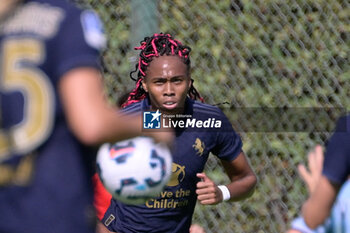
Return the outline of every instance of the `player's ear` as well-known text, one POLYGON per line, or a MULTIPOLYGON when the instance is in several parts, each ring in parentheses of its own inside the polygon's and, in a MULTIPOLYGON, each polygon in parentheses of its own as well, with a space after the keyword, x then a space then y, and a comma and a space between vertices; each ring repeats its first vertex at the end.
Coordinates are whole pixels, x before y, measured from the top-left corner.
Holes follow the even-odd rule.
POLYGON ((189 76, 188 79, 189 79, 188 88, 190 89, 191 86, 194 80, 189 76))
POLYGON ((191 76, 191 68, 189 65, 187 68, 187 75, 186 75, 189 81, 188 86, 189 89, 192 85, 194 81, 191 76))
POLYGON ((142 86, 146 93, 147 91, 148 93, 148 88, 146 82, 145 83, 145 78, 141 81, 142 85, 142 86))

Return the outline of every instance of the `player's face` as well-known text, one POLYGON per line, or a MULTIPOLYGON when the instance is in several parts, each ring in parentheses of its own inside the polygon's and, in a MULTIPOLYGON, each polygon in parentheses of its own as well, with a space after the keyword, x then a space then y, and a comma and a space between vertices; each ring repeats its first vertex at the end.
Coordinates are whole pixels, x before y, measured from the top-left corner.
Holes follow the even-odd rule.
POLYGON ((189 76, 189 72, 187 66, 183 62, 180 57, 176 56, 168 56, 164 55, 159 57, 154 58, 147 69, 145 78, 142 84, 144 89, 149 95, 151 103, 153 109, 160 109, 161 112, 166 113, 174 114, 175 113, 182 113, 184 109, 185 101, 188 92, 191 85, 191 80, 189 76))

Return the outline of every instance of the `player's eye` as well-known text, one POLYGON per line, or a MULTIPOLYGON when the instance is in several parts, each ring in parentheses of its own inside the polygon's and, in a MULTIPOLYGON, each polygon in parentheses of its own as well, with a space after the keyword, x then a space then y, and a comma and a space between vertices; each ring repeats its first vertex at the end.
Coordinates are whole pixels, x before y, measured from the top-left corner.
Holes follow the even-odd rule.
POLYGON ((173 81, 175 84, 179 84, 180 83, 184 80, 180 78, 176 78, 178 79, 174 79, 173 81))
POLYGON ((160 85, 166 82, 165 81, 164 79, 158 79, 153 81, 155 82, 153 83, 158 84, 160 85))

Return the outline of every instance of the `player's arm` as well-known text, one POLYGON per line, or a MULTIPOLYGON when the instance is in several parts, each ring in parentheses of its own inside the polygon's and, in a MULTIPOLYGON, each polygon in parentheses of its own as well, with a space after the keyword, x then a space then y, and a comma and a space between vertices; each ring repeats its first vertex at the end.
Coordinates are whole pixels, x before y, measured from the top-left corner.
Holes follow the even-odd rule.
POLYGON ((125 117, 121 117, 114 108, 108 105, 104 95, 103 84, 99 71, 93 68, 76 68, 69 71, 61 78, 59 86, 60 96, 64 107, 65 115, 67 116, 67 120, 71 129, 78 139, 87 144, 97 144, 107 140, 110 141, 131 137, 136 135, 136 128, 141 123, 137 122, 125 124, 126 120, 125 117))
MULTIPOLYGON (((234 160, 230 161, 221 160, 225 170, 231 181, 232 182, 225 186, 227 187, 230 194, 230 201, 236 201, 244 199, 252 195, 254 191, 254 188, 257 182, 257 179, 248 162, 244 153, 242 151, 234 160)), ((197 197, 201 204, 215 204, 219 203, 223 201, 223 193, 214 182, 203 173, 200 173, 196 175, 203 180, 197 183, 197 188, 196 192, 198 196, 197 197)))
MULTIPOLYGON (((109 105, 104 94, 103 83, 100 72, 93 68, 83 67, 73 69, 65 73, 60 80, 59 87, 59 92, 69 126, 78 139, 86 144, 93 145, 108 141, 113 142, 137 136, 142 134, 141 127, 141 117, 135 117, 125 116, 117 112, 116 108, 109 105)), ((171 142, 173 135, 167 132, 160 132, 147 135, 153 137, 160 141, 171 142)))
POLYGON ((229 161, 222 160, 222 163, 225 170, 231 181, 231 183, 227 185, 231 196, 230 201, 236 201, 247 198, 253 194, 255 186, 257 182, 257 178, 255 174, 251 168, 244 153, 242 151, 235 160, 229 161))
POLYGON ((330 213, 337 194, 339 190, 339 186, 331 183, 323 174, 316 186, 314 191, 308 199, 304 204, 302 208, 302 213, 305 222, 309 227, 313 229, 324 222, 330 213))

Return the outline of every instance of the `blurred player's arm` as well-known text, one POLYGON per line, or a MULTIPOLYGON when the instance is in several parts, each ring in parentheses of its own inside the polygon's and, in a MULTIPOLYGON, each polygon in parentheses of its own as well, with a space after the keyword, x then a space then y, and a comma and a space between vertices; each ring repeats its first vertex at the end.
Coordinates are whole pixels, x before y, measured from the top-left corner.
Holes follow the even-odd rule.
POLYGON ((0 3, 0 20, 2 20, 14 10, 20 0, 1 0, 0 3))
POLYGON ((322 175, 318 183, 315 188, 314 192, 311 194, 309 198, 305 203, 302 208, 302 214, 306 224, 311 228, 314 229, 319 225, 323 223, 329 215, 330 213, 340 187, 331 183, 326 177, 322 175))
MULTIPOLYGON (((225 170, 231 181, 231 183, 226 186, 230 193, 230 197, 229 201, 238 201, 246 198, 252 195, 254 191, 254 188, 257 182, 256 176, 250 166, 243 152, 242 152, 232 161, 227 161, 221 160, 225 170)), ((196 192, 199 200, 201 204, 205 204, 210 205, 219 203, 223 201, 223 195, 221 191, 215 183, 208 177, 204 173, 200 173, 196 175, 203 180, 197 183, 197 188, 196 192)))
POLYGON ((326 177, 322 175, 322 171, 324 160, 324 156, 323 149, 321 145, 317 145, 313 150, 308 153, 308 166, 301 164, 298 166, 298 170, 301 177, 307 185, 308 190, 309 194, 309 198, 303 206, 302 211, 305 223, 311 228, 313 229, 324 222, 330 213, 338 191, 339 187, 331 183, 326 177))
MULTIPOLYGON (((116 108, 109 105, 104 94, 103 81, 100 72, 93 68, 84 67, 73 69, 65 73, 59 84, 59 91, 69 126, 78 139, 84 143, 89 145, 93 145, 108 141, 113 142, 141 135, 143 134, 141 130, 142 125, 141 121, 141 117, 135 117, 125 116, 119 113, 116 108)), ((145 136, 151 136, 157 140, 169 143, 172 141, 173 135, 168 132, 158 132, 145 136)))

